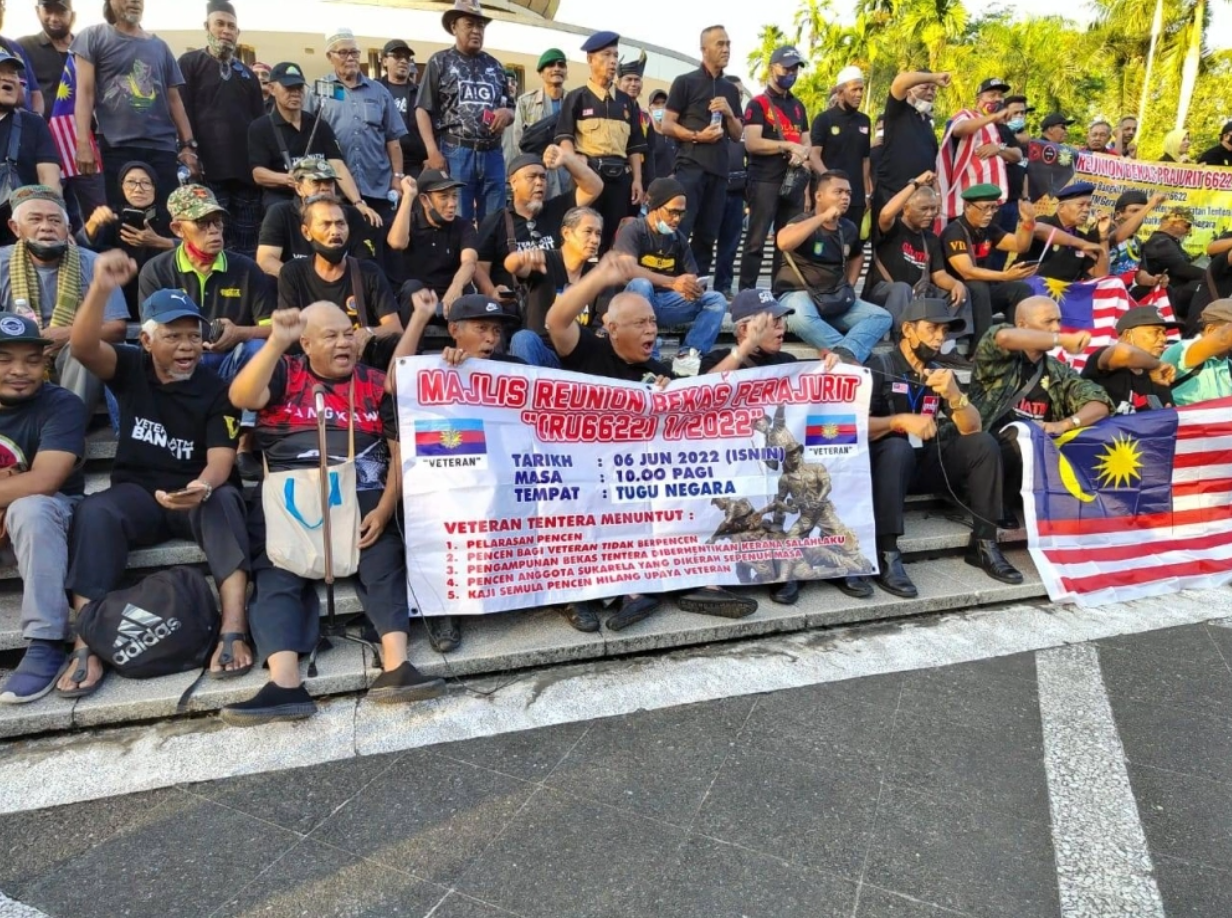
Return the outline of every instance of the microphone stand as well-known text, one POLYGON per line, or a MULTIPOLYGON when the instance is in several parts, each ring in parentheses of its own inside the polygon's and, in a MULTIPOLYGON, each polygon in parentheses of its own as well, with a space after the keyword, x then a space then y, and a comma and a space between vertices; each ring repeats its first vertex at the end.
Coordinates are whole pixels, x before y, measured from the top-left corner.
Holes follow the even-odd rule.
POLYGON ((379 667, 380 655, 376 647, 364 639, 350 635, 347 630, 349 621, 339 621, 337 617, 334 587, 335 583, 333 561, 332 522, 331 518, 329 458, 327 446, 327 424, 324 399, 327 388, 319 383, 313 390, 318 434, 320 480, 319 481, 325 568, 325 583, 327 614, 325 622, 321 623, 318 642, 309 656, 307 673, 310 678, 317 677, 317 657, 320 652, 332 648, 331 638, 351 642, 371 650, 379 667))

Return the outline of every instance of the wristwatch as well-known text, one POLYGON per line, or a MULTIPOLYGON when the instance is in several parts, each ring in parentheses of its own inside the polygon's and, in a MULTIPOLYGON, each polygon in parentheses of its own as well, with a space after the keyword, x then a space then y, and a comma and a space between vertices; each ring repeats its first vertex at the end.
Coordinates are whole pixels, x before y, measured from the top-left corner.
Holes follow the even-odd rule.
POLYGON ((1072 424, 1074 429, 1082 428, 1083 424, 1082 420, 1077 413, 1068 419, 1072 424))
POLYGON ((198 149, 198 142, 193 138, 181 141, 177 141, 177 152, 182 152, 187 149, 194 151, 198 149))
POLYGON ((952 411, 958 411, 970 406, 970 399, 966 393, 961 393, 958 399, 948 403, 952 411))

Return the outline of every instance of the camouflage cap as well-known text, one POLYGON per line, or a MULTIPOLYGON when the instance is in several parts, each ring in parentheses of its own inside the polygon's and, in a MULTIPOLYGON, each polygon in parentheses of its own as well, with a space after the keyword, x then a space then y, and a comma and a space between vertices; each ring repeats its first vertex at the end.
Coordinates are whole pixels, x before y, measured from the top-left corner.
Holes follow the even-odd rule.
POLYGON ((25 203, 32 200, 42 200, 49 201, 64 209, 65 205, 63 197, 52 188, 45 185, 36 184, 23 186, 13 191, 9 200, 12 210, 25 203))
POLYGON ((322 180, 337 180, 337 173, 333 166, 327 160, 320 157, 313 156, 299 159, 294 163, 290 175, 297 181, 307 179, 322 180))
POLYGON ((190 183, 177 189, 170 196, 167 202, 167 208, 173 220, 194 222, 216 213, 227 214, 226 210, 218 202, 213 192, 205 186, 190 183))
POLYGON ((1164 221, 1182 221, 1192 226, 1195 221, 1193 212, 1190 208, 1184 207, 1174 207, 1165 214, 1164 221))

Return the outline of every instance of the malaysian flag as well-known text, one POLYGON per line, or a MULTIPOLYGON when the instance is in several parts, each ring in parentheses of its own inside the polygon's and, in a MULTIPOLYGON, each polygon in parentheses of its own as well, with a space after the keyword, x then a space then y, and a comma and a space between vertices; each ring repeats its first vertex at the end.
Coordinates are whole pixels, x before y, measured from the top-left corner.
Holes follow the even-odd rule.
MULTIPOLYGON (((69 178, 79 175, 76 160, 76 152, 78 136, 75 116, 76 82, 75 57, 70 53, 66 63, 48 124, 60 159, 63 176, 69 178)), ((100 151, 92 133, 90 141, 98 167, 101 173, 102 165, 100 151)))
MULTIPOLYGON (((1068 282, 1034 276, 1025 280, 1036 294, 1049 297, 1059 304, 1062 331, 1091 331, 1091 342, 1084 353, 1072 356, 1058 350, 1054 355, 1081 371, 1090 355, 1098 349, 1115 343, 1117 339, 1115 326, 1120 317, 1130 308, 1137 305, 1154 305, 1166 321, 1174 322, 1174 314, 1164 288, 1157 289, 1138 304, 1131 298, 1120 278, 1111 276, 1083 282, 1068 282)), ((1170 332, 1170 340, 1179 340, 1175 332, 1170 332)))
POLYGON ((1174 409, 1156 410, 1108 419, 1051 439, 1036 424, 1016 424, 1023 447, 1023 497, 1030 551, 1052 601, 1091 605, 1227 584, 1232 578, 1232 424, 1229 420, 1232 398, 1174 409))
POLYGON ((951 136, 954 126, 962 120, 983 117, 974 110, 963 110, 955 115, 946 128, 939 150, 936 171, 943 218, 950 221, 963 213, 962 191, 977 184, 990 183, 1000 188, 1004 197, 1007 186, 1007 175, 1004 162, 999 155, 983 159, 975 156, 975 150, 987 143, 1000 144, 1000 137, 995 124, 986 125, 973 134, 954 143, 951 136))

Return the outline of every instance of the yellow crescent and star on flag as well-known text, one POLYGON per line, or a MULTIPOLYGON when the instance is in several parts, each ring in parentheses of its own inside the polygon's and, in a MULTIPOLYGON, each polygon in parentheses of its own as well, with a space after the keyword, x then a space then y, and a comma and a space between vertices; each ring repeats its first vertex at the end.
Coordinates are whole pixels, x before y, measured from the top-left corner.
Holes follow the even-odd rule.
MULTIPOLYGON (((1136 439, 1125 433, 1119 433, 1110 442, 1105 444, 1103 452, 1097 457, 1092 470, 1095 482, 1100 489, 1132 487, 1135 479, 1140 481, 1143 462, 1142 448, 1136 439)), ((1066 432, 1054 440, 1058 455, 1058 470, 1060 481, 1071 495, 1081 502, 1090 503, 1096 499, 1096 495, 1085 492, 1074 466, 1064 452, 1064 447, 1084 432, 1081 428, 1066 432)))

